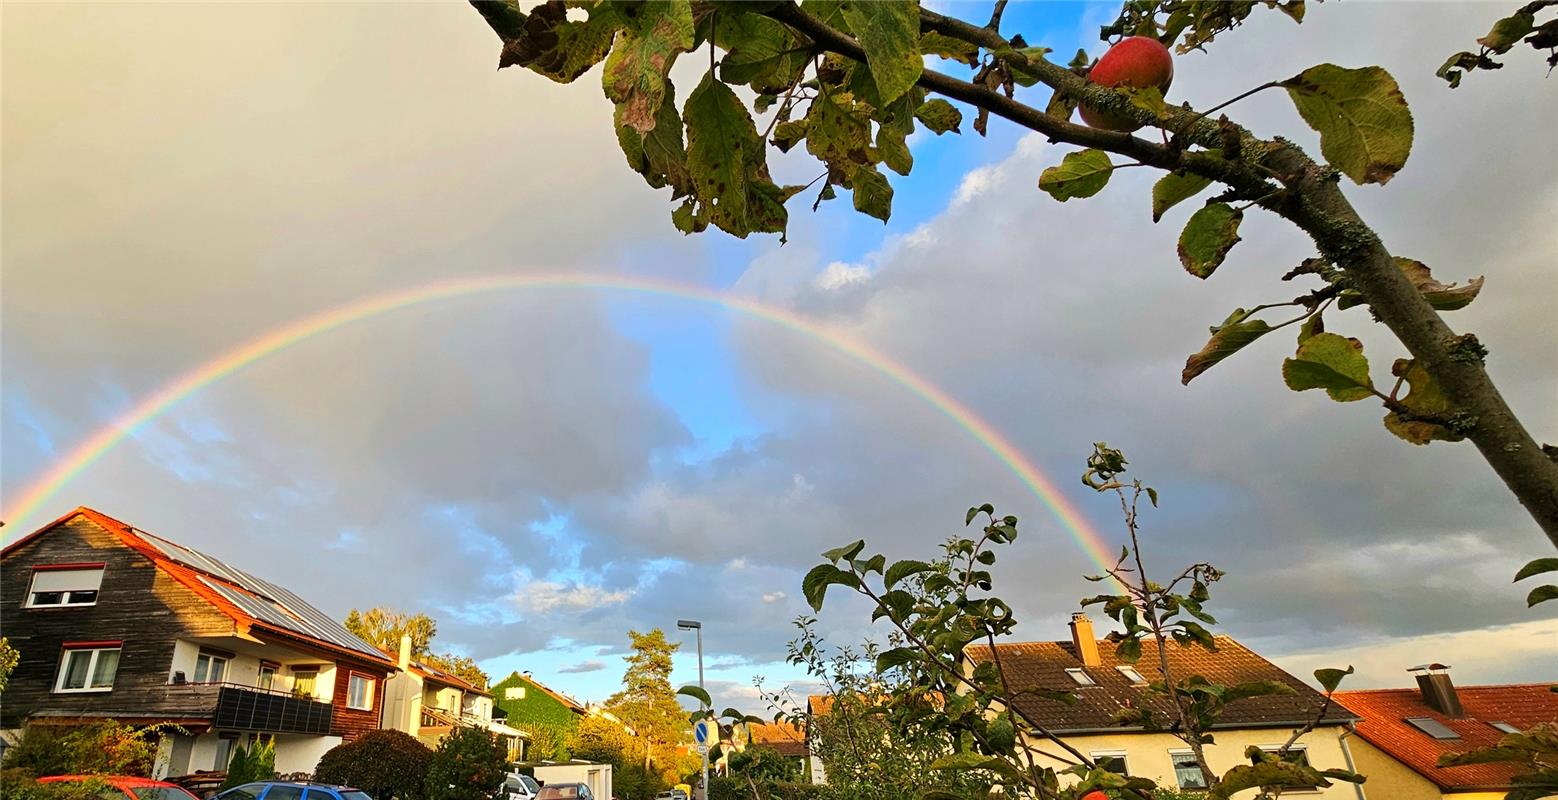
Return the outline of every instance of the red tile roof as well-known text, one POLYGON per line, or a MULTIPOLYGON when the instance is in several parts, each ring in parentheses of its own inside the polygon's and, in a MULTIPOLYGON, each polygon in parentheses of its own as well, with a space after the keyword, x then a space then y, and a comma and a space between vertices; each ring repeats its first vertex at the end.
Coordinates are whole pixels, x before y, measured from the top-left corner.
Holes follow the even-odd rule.
POLYGON ((795 725, 785 722, 754 724, 748 728, 753 745, 768 747, 785 756, 806 756, 807 752, 804 733, 795 725))
MULTIPOLYGON (((1128 665, 1116 658, 1114 644, 1099 641, 1100 665, 1085 668, 1070 640, 1062 642, 1034 642, 999 645, 1000 661, 1012 685, 1074 692, 1079 702, 1069 705, 1031 695, 1020 696, 1015 706, 1027 716, 1055 732, 1073 732, 1122 729, 1113 719, 1122 709, 1149 706, 1155 710, 1159 721, 1166 725, 1174 718, 1171 704, 1160 695, 1151 695, 1115 668, 1120 665, 1133 666, 1148 681, 1160 679, 1156 666, 1159 660, 1156 642, 1143 641, 1140 662, 1128 665), (1080 686, 1065 670, 1081 668, 1096 685, 1080 686)), ((1227 686, 1253 681, 1274 680, 1293 688, 1294 694, 1258 697, 1232 702, 1221 716, 1218 728, 1255 727, 1282 727, 1305 723, 1322 704, 1323 695, 1228 636, 1216 636, 1216 653, 1199 646, 1187 647, 1170 642, 1167 656, 1175 679, 1196 675, 1227 686)), ((1333 702, 1320 724, 1343 724, 1355 717, 1346 709, 1333 702)), ((989 660, 992 653, 988 645, 972 645, 964 653, 976 663, 989 660)))
POLYGON ((1489 725, 1493 722, 1503 722, 1523 730, 1541 722, 1558 722, 1558 693, 1551 692, 1548 684, 1455 687, 1465 715, 1461 718, 1450 718, 1426 706, 1417 688, 1337 692, 1336 697, 1363 718, 1356 726, 1359 736, 1444 789, 1505 789, 1518 769, 1514 765, 1500 764, 1472 765, 1444 768, 1436 766, 1439 757, 1448 752, 1462 752, 1495 744, 1505 734, 1489 725), (1461 737, 1457 740, 1436 740, 1404 720, 1423 716, 1438 721, 1461 737))

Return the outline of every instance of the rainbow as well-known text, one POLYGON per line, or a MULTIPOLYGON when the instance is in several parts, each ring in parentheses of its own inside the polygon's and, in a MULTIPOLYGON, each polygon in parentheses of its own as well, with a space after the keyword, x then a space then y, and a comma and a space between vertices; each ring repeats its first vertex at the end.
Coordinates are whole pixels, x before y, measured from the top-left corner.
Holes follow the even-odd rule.
POLYGON ((669 297, 714 305, 784 327, 841 353, 871 368, 916 395, 968 433, 1018 477, 1101 570, 1114 565, 1116 555, 1088 521, 1023 453, 987 422, 942 389, 872 347, 833 328, 781 308, 700 287, 652 279, 572 273, 544 273, 447 279, 409 289, 376 295, 318 312, 268 331, 196 367, 141 399, 136 405, 80 443, 26 489, 9 512, 7 530, 27 530, 17 524, 33 516, 46 501, 120 442, 183 400, 239 370, 305 340, 366 319, 424 304, 487 292, 548 289, 617 291, 669 297))

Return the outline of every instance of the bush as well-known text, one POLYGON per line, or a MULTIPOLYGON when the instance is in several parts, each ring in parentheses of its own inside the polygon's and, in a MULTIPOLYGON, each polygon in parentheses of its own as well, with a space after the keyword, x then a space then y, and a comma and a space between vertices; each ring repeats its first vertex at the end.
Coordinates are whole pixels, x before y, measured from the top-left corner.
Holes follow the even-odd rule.
POLYGON ((248 748, 240 747, 233 755, 227 771, 227 776, 221 785, 220 791, 247 783, 272 779, 276 778, 275 763, 275 747, 274 740, 261 741, 248 748))
POLYGON ((500 794, 507 762, 506 750, 500 741, 488 730, 472 727, 457 727, 443 739, 432 756, 427 772, 426 783, 426 797, 430 800, 493 800, 500 794))
POLYGON ((354 740, 331 749, 322 756, 314 772, 314 779, 326 783, 350 786, 363 790, 377 800, 421 800, 424 796, 424 786, 433 755, 432 751, 415 738, 403 732, 394 730, 380 730, 367 733, 354 740))
POLYGON ((5 800, 100 800, 115 791, 101 780, 94 779, 78 782, 40 783, 23 771, 13 768, 0 771, 0 782, 5 800))
POLYGON ((35 777, 65 774, 106 774, 149 777, 154 764, 158 728, 139 728, 107 720, 70 728, 66 731, 46 726, 30 725, 25 729, 18 743, 7 749, 5 764, 7 768, 35 777))
POLYGON ((835 796, 827 786, 796 782, 753 780, 750 784, 746 777, 738 776, 710 777, 708 800, 753 800, 753 785, 757 788, 759 800, 826 800, 835 796))

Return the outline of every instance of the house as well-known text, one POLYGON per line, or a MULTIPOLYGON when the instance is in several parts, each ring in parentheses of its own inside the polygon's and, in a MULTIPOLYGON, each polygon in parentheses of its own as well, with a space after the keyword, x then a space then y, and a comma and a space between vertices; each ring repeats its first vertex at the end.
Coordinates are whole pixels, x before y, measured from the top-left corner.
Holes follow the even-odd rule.
POLYGON ((588 714, 587 707, 570 697, 546 686, 527 673, 522 674, 517 671, 491 686, 491 690, 497 710, 507 725, 528 733, 528 748, 523 758, 553 760, 565 755, 565 743, 577 726, 579 719, 588 714))
MULTIPOLYGON (((1166 725, 1173 716, 1172 706, 1163 697, 1146 692, 1148 682, 1159 678, 1151 666, 1160 660, 1156 642, 1144 640, 1140 662, 1134 665, 1118 660, 1113 643, 1095 638, 1090 618, 1076 613, 1070 624, 1070 640, 1000 644, 994 654, 988 645, 972 645, 964 651, 970 668, 997 655, 1011 685, 1071 692, 1078 700, 1070 705, 1027 694, 1017 697, 1016 708, 1088 758, 1120 773, 1150 778, 1162 786, 1191 790, 1204 788, 1204 780, 1187 745, 1170 733, 1117 724, 1116 715, 1123 710, 1152 707, 1166 725)), ((1292 687, 1293 694, 1252 698, 1229 704, 1214 729, 1215 743, 1204 748, 1210 768, 1219 775, 1248 760, 1245 754, 1251 745, 1271 752, 1279 749, 1294 731, 1307 723, 1323 703, 1323 695, 1231 638, 1218 635, 1216 652, 1169 643, 1166 655, 1175 678, 1199 675, 1224 686, 1267 679, 1292 687)), ((1357 717, 1334 701, 1317 723, 1288 753, 1321 769, 1346 768, 1351 762, 1348 726, 1357 717)), ((1338 783, 1328 788, 1304 791, 1304 796, 1336 800, 1363 800, 1362 790, 1352 784, 1338 783)), ((813 722, 831 713, 833 697, 813 697, 808 700, 808 713, 813 722)), ((1043 754, 1056 748, 1035 742, 1036 763, 1061 769, 1069 765, 1043 754)), ((826 781, 816 741, 810 741, 812 782, 826 781)))
POLYGON ((157 776, 225 768, 235 747, 261 738, 274 739, 278 772, 312 771, 324 751, 380 726, 382 685, 396 667, 390 658, 290 591, 216 559, 87 508, 78 508, 0 550, 0 625, 21 654, 0 707, 0 727, 12 738, 25 726, 66 725, 107 718, 139 725, 170 723, 181 729, 160 733, 157 776))
POLYGON ((510 727, 494 717, 494 698, 491 692, 445 670, 412 658, 410 636, 402 636, 396 662, 398 671, 386 682, 384 728, 399 730, 414 736, 430 747, 434 747, 457 726, 485 727, 502 739, 512 761, 522 760, 526 733, 510 727))
POLYGON ((787 761, 794 762, 797 775, 805 775, 809 754, 804 731, 799 727, 789 722, 781 721, 772 723, 750 724, 745 726, 750 746, 767 748, 775 752, 787 761))
POLYGON ((1558 723, 1558 695, 1550 690, 1550 684, 1501 685, 1456 687, 1443 664, 1429 664, 1408 670, 1416 676, 1416 688, 1337 692, 1337 698, 1362 718, 1356 725, 1357 740, 1352 746, 1358 770, 1369 777, 1366 786, 1370 796, 1398 800, 1502 800, 1519 768, 1512 764, 1486 764, 1451 767, 1437 767, 1439 756, 1451 752, 1463 752, 1496 744, 1506 733, 1527 730, 1538 723, 1558 723))

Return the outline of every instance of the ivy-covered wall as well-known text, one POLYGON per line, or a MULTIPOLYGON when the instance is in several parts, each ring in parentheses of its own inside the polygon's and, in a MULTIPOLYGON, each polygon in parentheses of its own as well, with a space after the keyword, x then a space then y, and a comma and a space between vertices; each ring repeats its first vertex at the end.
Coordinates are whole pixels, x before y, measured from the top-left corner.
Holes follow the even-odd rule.
POLYGON ((568 746, 577 727, 579 716, 532 681, 516 672, 491 686, 495 705, 507 713, 506 724, 530 734, 529 760, 556 760, 569 758, 568 746), (523 697, 510 697, 510 689, 523 689, 523 697))

